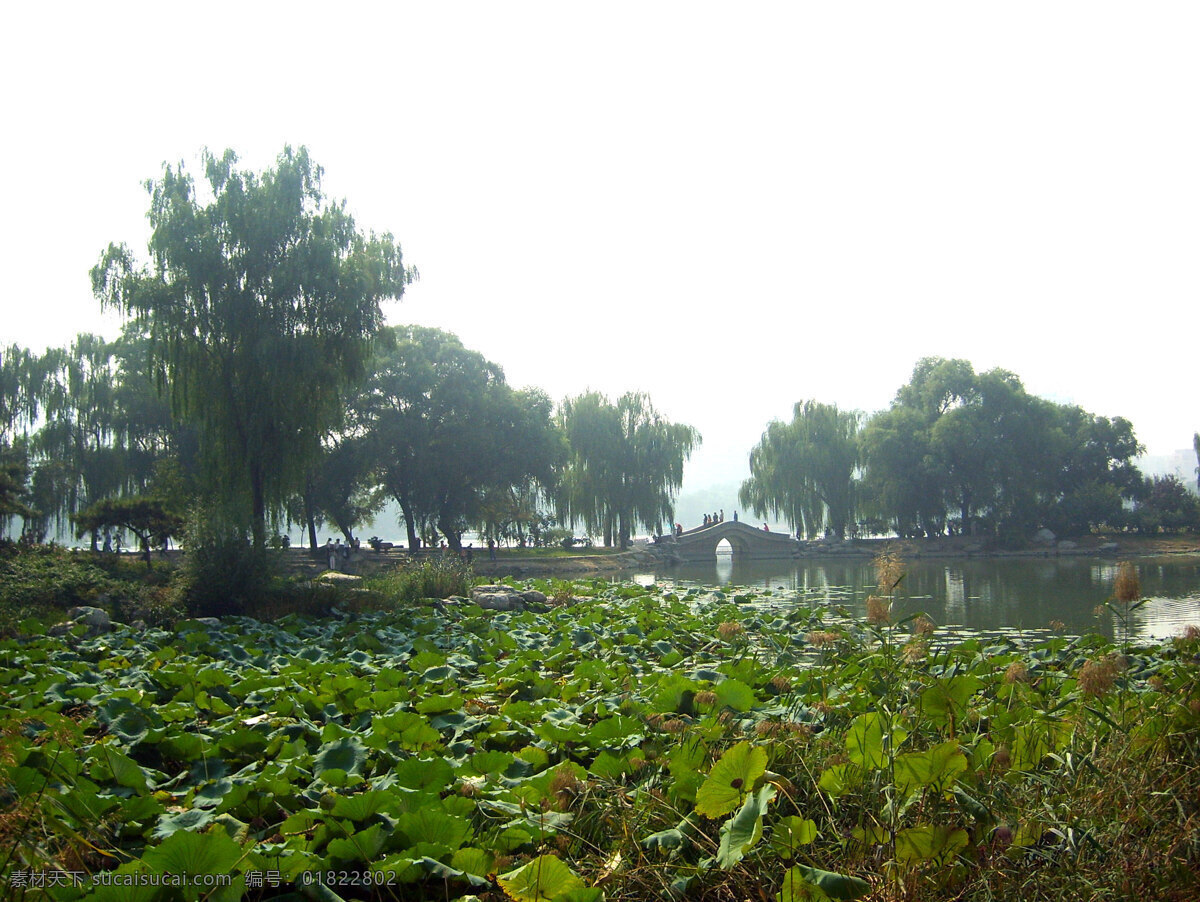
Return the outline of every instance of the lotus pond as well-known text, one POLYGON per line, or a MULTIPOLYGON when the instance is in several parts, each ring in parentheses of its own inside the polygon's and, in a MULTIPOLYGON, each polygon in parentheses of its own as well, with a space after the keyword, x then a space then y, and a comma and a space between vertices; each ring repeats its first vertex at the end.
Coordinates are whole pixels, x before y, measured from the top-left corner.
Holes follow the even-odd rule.
MULTIPOLYGON (((0 873, 7 898, 73 900, 371 899, 548 902, 671 900, 1195 898, 1200 889, 1200 637, 1145 647, 1096 637, 944 637, 927 617, 892 615, 891 598, 875 596, 863 620, 768 589, 733 590, 533 581, 551 600, 540 610, 492 613, 462 600, 385 610, 348 610, 323 618, 185 620, 169 630, 119 628, 102 636, 27 637, 0 642, 0 697, 3 707, 0 873)), ((1128 621, 1136 602, 1112 610, 1128 621)))

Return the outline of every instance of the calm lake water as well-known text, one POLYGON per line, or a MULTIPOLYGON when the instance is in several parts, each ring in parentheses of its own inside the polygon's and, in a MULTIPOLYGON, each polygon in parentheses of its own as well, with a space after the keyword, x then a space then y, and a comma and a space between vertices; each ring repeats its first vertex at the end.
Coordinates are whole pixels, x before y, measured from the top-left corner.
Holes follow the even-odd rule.
MULTIPOLYGON (((919 611, 927 613, 938 625, 974 631, 1049 630, 1051 621, 1061 621, 1070 634, 1101 633, 1110 637, 1120 636, 1120 624, 1107 609, 1097 616, 1096 609, 1110 599, 1118 562, 1110 559, 1084 558, 1031 559, 921 560, 907 562, 904 579, 896 591, 895 618, 919 611)), ((747 586, 794 594, 803 600, 844 606, 853 616, 865 616, 866 597, 874 592, 875 573, 868 560, 741 562, 722 555, 710 565, 676 565, 652 574, 657 583, 683 582, 714 586, 747 586)), ((1147 604, 1130 615, 1130 636, 1159 640, 1182 633, 1188 625, 1200 625, 1200 556, 1134 558, 1147 604)))

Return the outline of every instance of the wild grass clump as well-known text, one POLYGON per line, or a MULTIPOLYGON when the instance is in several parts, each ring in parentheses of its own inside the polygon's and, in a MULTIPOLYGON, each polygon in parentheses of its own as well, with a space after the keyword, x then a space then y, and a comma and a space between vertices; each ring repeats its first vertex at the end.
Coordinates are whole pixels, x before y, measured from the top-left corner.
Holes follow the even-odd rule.
POLYGON ((468 595, 474 580, 473 570, 470 564, 454 556, 438 556, 425 559, 415 566, 402 567, 368 581, 367 588, 389 600, 411 602, 426 598, 442 599, 455 595, 468 595))

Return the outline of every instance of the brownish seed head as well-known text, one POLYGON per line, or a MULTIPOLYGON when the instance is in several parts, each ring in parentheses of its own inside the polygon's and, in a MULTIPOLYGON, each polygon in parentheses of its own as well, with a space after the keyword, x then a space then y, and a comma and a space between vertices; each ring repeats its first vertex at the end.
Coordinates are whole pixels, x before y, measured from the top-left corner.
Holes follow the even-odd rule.
POLYGON ((737 637, 744 635, 745 630, 741 623, 734 621, 727 621, 720 624, 717 628, 717 632, 720 638, 725 641, 729 641, 737 637))
POLYGON ((1117 601, 1126 604, 1137 600, 1141 594, 1139 577, 1136 567, 1129 561, 1120 563, 1114 585, 1114 596, 1117 601))
POLYGON ((1080 669, 1078 676, 1078 682, 1081 692, 1086 696, 1096 698, 1104 695, 1114 686, 1119 667, 1111 655, 1099 661, 1087 660, 1080 669))
POLYGON ((1014 661, 1009 665, 1004 674, 1003 680, 1007 684, 1011 684, 1019 682, 1028 682, 1028 670, 1026 664, 1021 661, 1014 661))
POLYGON ((869 624, 876 625, 885 625, 890 623, 890 603, 885 599, 879 596, 873 595, 867 598, 867 619, 869 624))
POLYGON ((817 647, 823 648, 835 645, 839 638, 839 634, 831 631, 811 631, 806 636, 806 640, 811 644, 817 647))
POLYGON ((892 551, 885 551, 876 557, 873 562, 877 578, 877 591, 881 594, 891 594, 904 574, 904 563, 898 554, 892 551))

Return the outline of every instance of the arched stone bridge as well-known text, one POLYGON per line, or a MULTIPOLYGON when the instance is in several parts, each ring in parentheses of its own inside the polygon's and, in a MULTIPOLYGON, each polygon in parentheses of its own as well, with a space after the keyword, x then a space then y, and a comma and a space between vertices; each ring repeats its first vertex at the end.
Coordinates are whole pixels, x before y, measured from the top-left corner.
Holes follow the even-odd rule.
POLYGON ((673 553, 683 562, 709 562, 715 558, 717 545, 722 540, 728 540, 735 560, 744 560, 790 558, 800 552, 800 543, 786 534, 768 532, 739 521, 724 521, 686 531, 679 536, 670 535, 658 536, 654 543, 668 553, 673 553))

